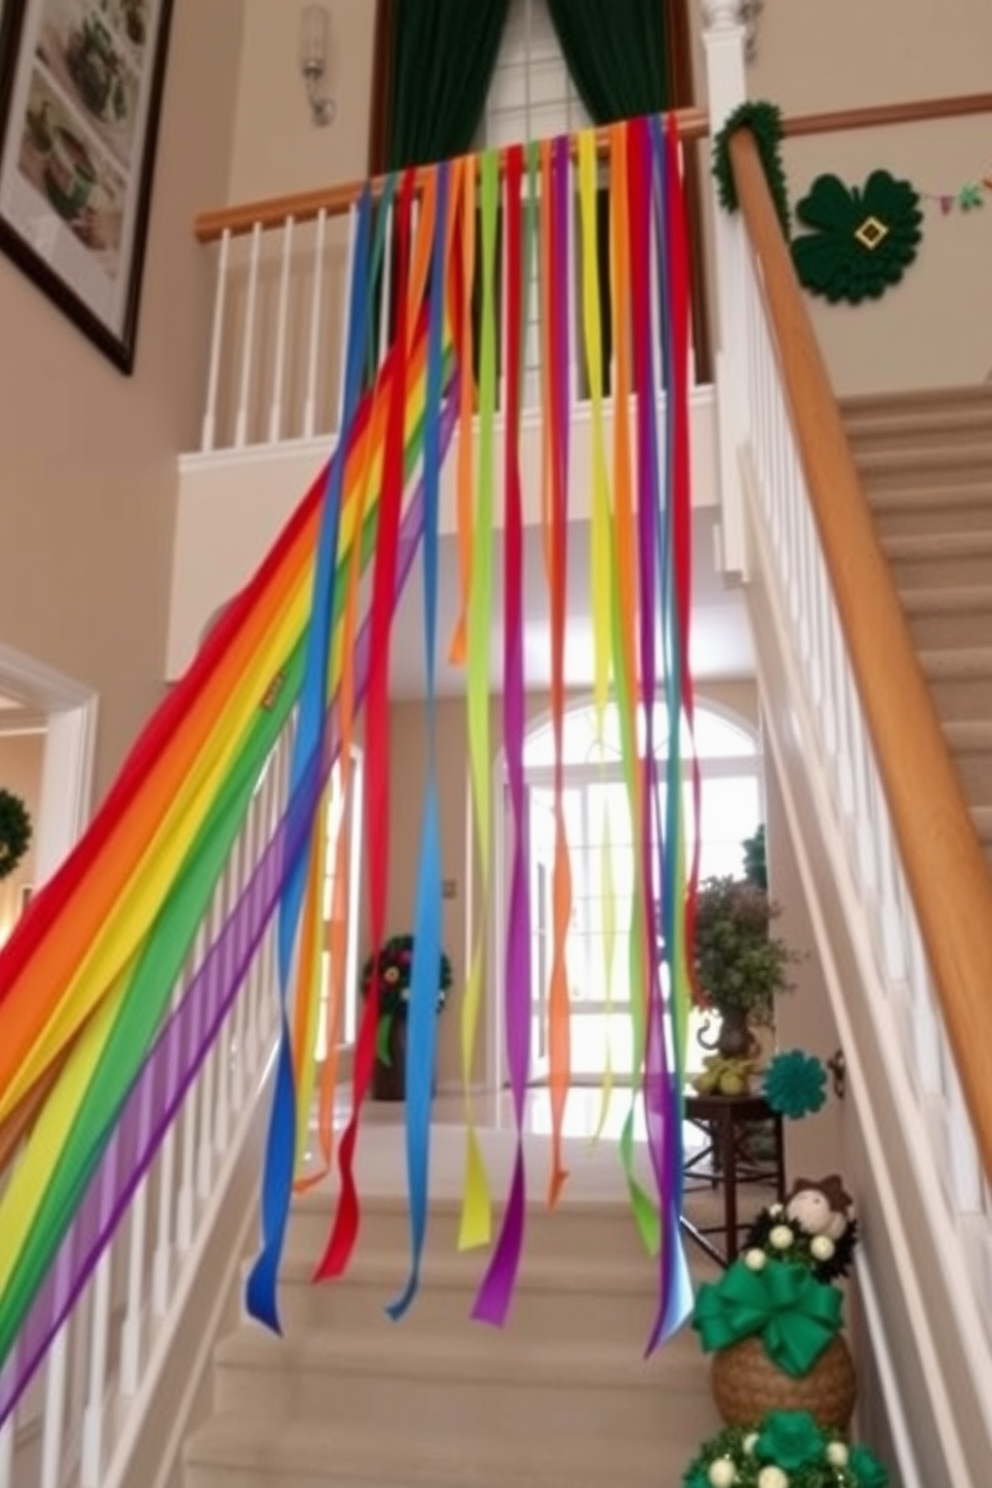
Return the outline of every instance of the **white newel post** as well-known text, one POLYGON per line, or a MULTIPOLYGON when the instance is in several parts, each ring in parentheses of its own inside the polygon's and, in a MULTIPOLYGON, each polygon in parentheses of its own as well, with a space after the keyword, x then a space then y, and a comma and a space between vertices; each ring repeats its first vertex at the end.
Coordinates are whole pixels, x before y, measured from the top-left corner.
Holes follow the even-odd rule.
MULTIPOLYGON (((710 178, 715 204, 713 216, 717 298, 717 319, 714 375, 717 407, 722 518, 719 562, 725 570, 746 572, 740 465, 740 453, 749 436, 750 421, 745 295, 746 245, 741 216, 728 214, 717 202, 716 182, 710 178)), ((746 32, 740 0, 701 0, 711 133, 715 136, 725 120, 746 98, 745 67, 746 32)))

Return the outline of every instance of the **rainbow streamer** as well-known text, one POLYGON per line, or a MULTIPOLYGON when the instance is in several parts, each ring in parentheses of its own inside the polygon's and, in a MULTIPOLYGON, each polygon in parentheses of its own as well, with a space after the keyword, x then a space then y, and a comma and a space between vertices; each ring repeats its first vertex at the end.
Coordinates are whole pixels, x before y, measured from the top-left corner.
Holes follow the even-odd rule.
MULTIPOLYGON (((408 1043, 406 1152, 411 1222, 411 1271, 387 1310, 399 1319, 416 1300, 426 1236, 441 872, 434 699, 439 593, 439 486, 446 453, 460 423, 457 493, 462 596, 451 656, 465 665, 471 779, 483 892, 491 844, 489 672, 500 321, 505 324, 503 732, 513 830, 503 1009, 518 1147, 508 1196, 472 1315, 496 1325, 506 1322, 525 1239, 527 1188, 523 1136, 532 1021, 528 825, 523 757, 526 723, 521 425, 528 296, 536 262, 542 350, 542 509, 552 637, 552 713, 555 742, 554 940, 549 1030, 553 1124, 549 1202, 557 1202, 565 1181, 562 1135, 568 1087, 570 855, 562 807, 570 455, 570 142, 511 147, 502 165, 495 154, 389 178, 377 207, 367 189, 356 210, 340 443, 248 585, 229 603, 184 677, 148 722, 84 838, 44 888, 0 954, 0 1131, 34 1123, 0 1196, 0 1425, 6 1420, 114 1234, 229 1014, 268 927, 277 927, 279 1044, 261 1201, 261 1246, 246 1290, 249 1313, 278 1331, 278 1272, 293 1190, 323 1180, 331 1165, 334 1062, 316 1090, 314 1050, 328 780, 343 749, 344 821, 349 820, 348 763, 357 708, 366 707, 366 827, 372 943, 382 941, 389 861, 389 648, 397 600, 419 549, 423 558, 428 747, 408 1043), (211 905, 266 767, 297 710, 286 805, 247 885, 219 923, 211 905), (394 337, 380 363, 376 355, 376 288, 393 200, 398 241, 394 337), (320 1162, 316 1173, 301 1173, 302 1136, 319 1098, 320 1162), (481 270, 480 381, 473 386, 473 277, 481 270), (203 955, 185 985, 181 974, 208 923, 203 955), (371 567, 371 601, 359 619, 360 576, 371 567)), ((674 116, 611 126, 609 137, 613 452, 608 458, 600 348, 606 345, 594 225, 595 165, 592 135, 579 139, 583 331, 592 416, 596 708, 601 727, 610 694, 617 705, 636 860, 630 963, 635 1090, 619 1148, 638 1231, 659 1260, 659 1302, 646 1345, 652 1350, 685 1321, 689 1295, 680 1235, 682 1094, 698 847, 685 805, 700 816, 689 653, 691 534, 689 439, 688 245, 674 116), (635 1102, 644 1102, 653 1193, 635 1175, 635 1102), (667 739, 654 739, 655 698, 666 702, 667 739), (667 745, 664 779, 654 756, 667 745)), ((358 1239, 361 1205, 354 1170, 360 1112, 374 1066, 376 1009, 369 999, 358 1031, 351 1116, 337 1149, 341 1197, 315 1280, 342 1274, 358 1239)), ((461 1050, 468 1122, 461 1245, 489 1243, 490 1199, 468 1093, 485 980, 488 906, 478 921, 466 981, 461 1050)), ((340 962, 346 916, 339 845, 332 933, 340 962)), ((613 960, 613 891, 604 910, 607 975, 613 960)), ((336 972, 331 1039, 346 992, 336 972)))

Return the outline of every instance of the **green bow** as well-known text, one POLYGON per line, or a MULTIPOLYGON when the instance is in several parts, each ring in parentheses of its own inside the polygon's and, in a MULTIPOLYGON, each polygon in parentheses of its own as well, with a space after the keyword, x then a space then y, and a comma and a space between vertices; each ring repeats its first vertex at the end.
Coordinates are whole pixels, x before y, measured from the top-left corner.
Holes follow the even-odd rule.
POLYGON ((719 1283, 705 1283, 700 1286, 691 1325, 699 1332, 705 1352, 726 1348, 752 1335, 759 1335, 770 1359, 783 1371, 795 1377, 807 1373, 838 1332, 842 1323, 843 1299, 839 1290, 817 1280, 805 1267, 772 1260, 762 1269, 754 1272, 738 1260, 726 1272, 719 1283))

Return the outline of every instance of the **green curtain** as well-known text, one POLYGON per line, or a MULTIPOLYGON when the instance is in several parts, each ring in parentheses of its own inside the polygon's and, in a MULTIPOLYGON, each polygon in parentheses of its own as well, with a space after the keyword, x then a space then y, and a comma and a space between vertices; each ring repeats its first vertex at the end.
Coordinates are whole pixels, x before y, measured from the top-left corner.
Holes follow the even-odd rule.
POLYGON ((670 105, 663 0, 547 0, 547 5, 571 76, 586 108, 597 125, 665 110, 670 105))
POLYGON ((446 159, 470 151, 481 118, 509 7, 509 0, 397 0, 392 63, 392 103, 387 160, 389 170, 446 159))

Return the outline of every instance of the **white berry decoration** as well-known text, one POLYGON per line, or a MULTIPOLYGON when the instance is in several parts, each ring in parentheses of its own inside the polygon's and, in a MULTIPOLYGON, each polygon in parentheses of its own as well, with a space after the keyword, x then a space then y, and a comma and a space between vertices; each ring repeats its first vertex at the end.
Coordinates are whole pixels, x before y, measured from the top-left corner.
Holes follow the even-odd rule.
POLYGON ((753 1271, 759 1271, 763 1269, 767 1262, 767 1258, 764 1252, 757 1248, 751 1248, 744 1254, 744 1262, 747 1268, 753 1271))
POLYGON ((829 1236, 821 1234, 814 1237, 810 1243, 810 1253, 817 1260, 822 1262, 829 1261, 835 1253, 836 1248, 834 1242, 829 1236))
POLYGON ((762 1469, 758 1476, 758 1488, 788 1488, 789 1480, 787 1475, 779 1466, 769 1465, 762 1469))
POLYGON ((708 1476, 712 1488, 731 1488, 737 1478, 737 1472, 733 1461, 728 1458, 719 1458, 710 1465, 708 1476))
POLYGON ((769 1243, 774 1249, 782 1251, 789 1250, 793 1245, 795 1239, 792 1231, 787 1225, 776 1225, 769 1234, 769 1243))
POLYGON ((832 1442, 827 1446, 826 1453, 827 1459, 832 1466, 841 1468, 847 1465, 849 1458, 848 1447, 842 1442, 832 1442))

